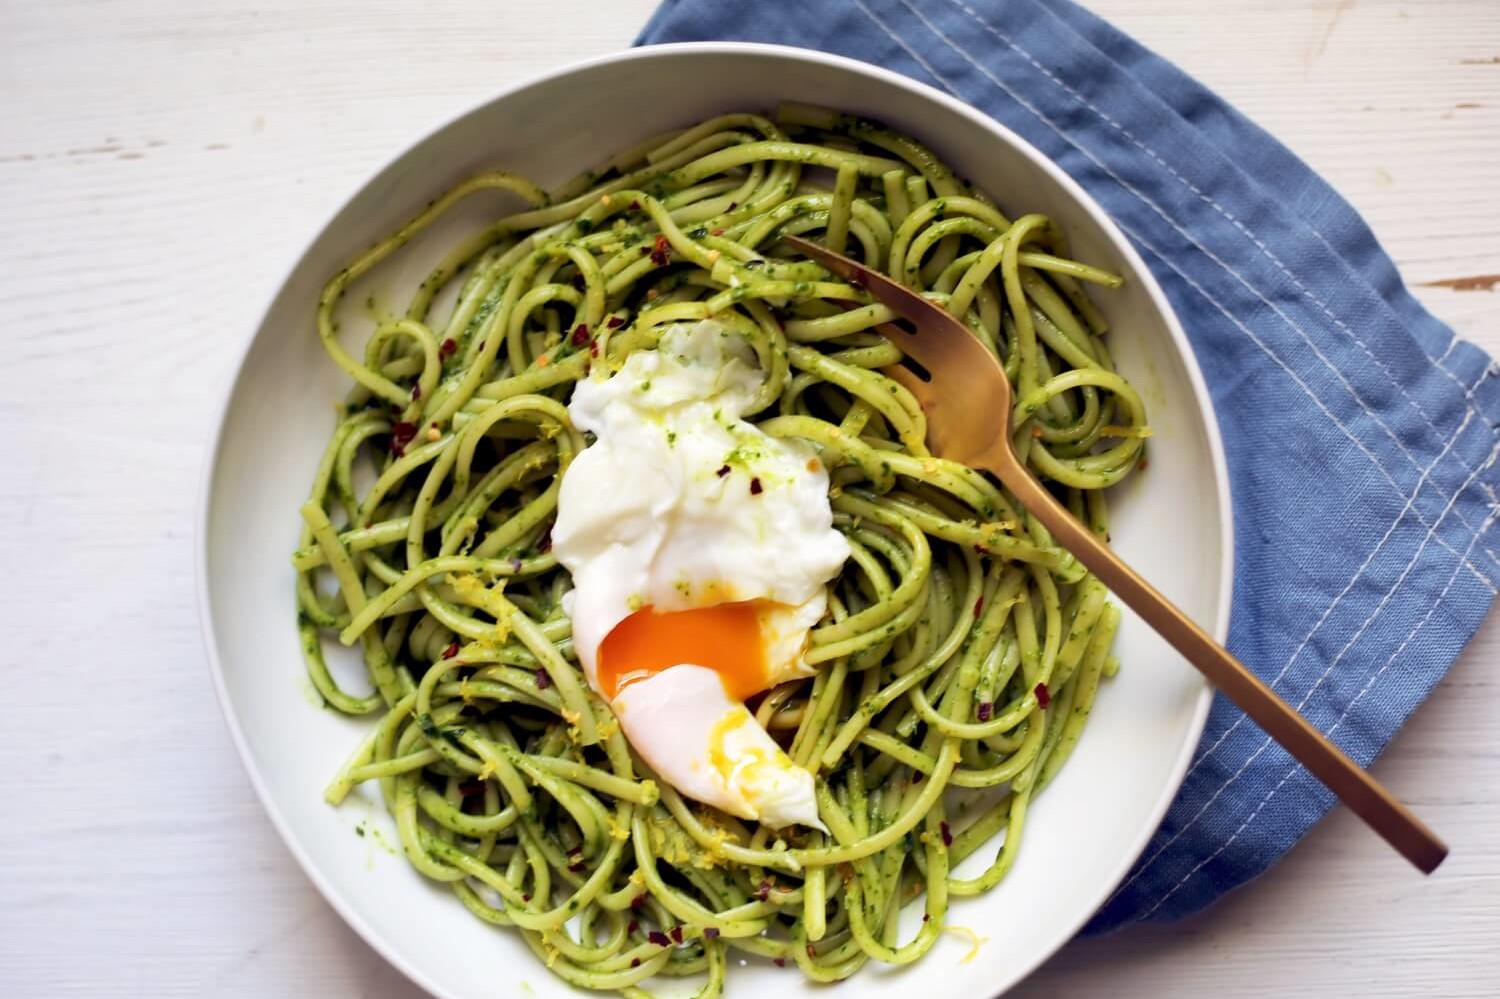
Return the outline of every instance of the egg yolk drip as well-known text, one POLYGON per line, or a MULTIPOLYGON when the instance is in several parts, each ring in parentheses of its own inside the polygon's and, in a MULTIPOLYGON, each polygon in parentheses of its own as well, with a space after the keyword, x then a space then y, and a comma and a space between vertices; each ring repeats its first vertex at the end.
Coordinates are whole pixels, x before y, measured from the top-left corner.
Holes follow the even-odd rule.
POLYGON ((761 621, 761 601, 745 601, 663 613, 650 606, 633 613, 608 633, 598 650, 597 669, 601 693, 612 700, 624 686, 680 664, 695 664, 717 672, 729 697, 741 702, 765 688, 768 671, 761 621))

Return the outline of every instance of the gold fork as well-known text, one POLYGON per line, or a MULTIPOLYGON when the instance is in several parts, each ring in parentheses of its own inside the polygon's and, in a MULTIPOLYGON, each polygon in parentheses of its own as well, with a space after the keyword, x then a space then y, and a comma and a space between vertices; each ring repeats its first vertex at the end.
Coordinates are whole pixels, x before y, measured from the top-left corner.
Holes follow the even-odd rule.
POLYGON ((788 235, 783 240, 899 314, 908 324, 890 323, 876 328, 930 375, 930 382, 902 365, 885 371, 911 391, 927 416, 927 443, 935 454, 993 474, 1054 538, 1187 659, 1201 673, 1413 865, 1430 874, 1448 854, 1446 845, 1374 778, 1340 750, 1084 526, 1028 470, 1013 450, 1010 429, 1012 389, 999 360, 956 318, 913 291, 871 269, 805 239, 788 235), (978 399, 998 420, 974 420, 972 405, 978 399))

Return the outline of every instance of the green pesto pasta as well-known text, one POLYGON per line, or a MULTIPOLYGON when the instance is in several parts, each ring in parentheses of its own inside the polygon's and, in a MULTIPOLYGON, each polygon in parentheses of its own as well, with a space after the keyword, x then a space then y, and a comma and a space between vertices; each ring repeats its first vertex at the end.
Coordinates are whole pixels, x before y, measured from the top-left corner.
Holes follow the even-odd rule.
POLYGON ((489 172, 464 181, 332 278, 318 303, 317 328, 330 357, 354 382, 313 480, 294 563, 299 628, 310 678, 329 708, 370 718, 370 731, 327 788, 335 806, 362 782, 377 781, 408 861, 484 922, 516 931, 554 974, 579 987, 639 995, 653 976, 698 976, 703 997, 720 995, 731 955, 770 958, 820 982, 848 978, 869 960, 900 965, 922 957, 946 926, 951 899, 995 889, 1015 862, 1028 806, 1072 753, 1102 681, 1118 668, 1109 648, 1120 619, 1101 585, 984 474, 927 453, 921 409, 883 370, 901 357, 874 329, 894 314, 780 243, 782 234, 813 234, 942 303, 1000 357, 1015 388, 1014 432, 1020 454, 1100 536, 1108 536, 1105 492, 1140 463, 1149 431, 1140 398, 1112 368, 1104 320, 1083 285, 1118 286, 1120 278, 1070 258, 1063 234, 1043 215, 1008 216, 917 142, 871 121, 789 104, 774 117, 729 113, 631 150, 550 193, 511 173, 489 172), (617 367, 674 323, 712 318, 746 338, 767 376, 750 418, 768 435, 807 440, 830 471, 833 517, 852 548, 806 653, 817 675, 773 688, 750 707, 796 763, 815 774, 820 817, 830 831, 761 828, 686 799, 646 770, 579 669, 561 599, 571 582, 549 549, 562 474, 588 442, 567 419, 571 387, 594 366, 617 367), (342 344, 333 311, 345 291, 472 192, 506 189, 530 204, 452 247, 399 315, 379 320, 358 352, 342 344), (325 641, 360 648, 370 691, 343 689, 324 661, 325 641), (904 939, 897 914, 920 896, 927 917, 904 939), (954 865, 979 852, 972 876, 956 876, 954 865))

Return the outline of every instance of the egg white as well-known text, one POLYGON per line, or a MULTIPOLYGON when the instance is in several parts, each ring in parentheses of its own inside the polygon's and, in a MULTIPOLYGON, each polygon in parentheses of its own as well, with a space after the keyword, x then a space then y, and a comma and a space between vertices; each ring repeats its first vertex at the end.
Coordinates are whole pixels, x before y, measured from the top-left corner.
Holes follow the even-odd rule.
POLYGON ((683 663, 626 686, 611 703, 624 732, 638 753, 681 793, 734 815, 754 819, 776 828, 796 823, 827 831, 818 818, 813 779, 808 771, 795 765, 757 722, 742 703, 729 698, 716 672, 701 666, 683 663))

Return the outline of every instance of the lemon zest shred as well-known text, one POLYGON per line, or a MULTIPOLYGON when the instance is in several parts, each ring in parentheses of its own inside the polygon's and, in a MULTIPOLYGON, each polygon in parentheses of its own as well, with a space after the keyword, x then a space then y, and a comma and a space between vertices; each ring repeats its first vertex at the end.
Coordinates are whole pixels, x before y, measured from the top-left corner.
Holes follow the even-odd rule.
POLYGON ((989 942, 989 938, 980 935, 970 927, 945 924, 940 931, 957 936, 970 944, 970 949, 959 963, 968 964, 977 956, 983 944, 989 942))

